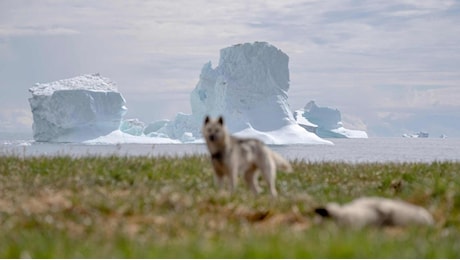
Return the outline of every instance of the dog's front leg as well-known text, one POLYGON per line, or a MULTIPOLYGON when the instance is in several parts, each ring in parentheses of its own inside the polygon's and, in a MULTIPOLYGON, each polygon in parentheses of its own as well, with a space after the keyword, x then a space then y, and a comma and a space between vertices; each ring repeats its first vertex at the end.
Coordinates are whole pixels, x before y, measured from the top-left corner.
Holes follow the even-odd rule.
POLYGON ((224 187, 225 177, 228 173, 226 168, 224 166, 221 161, 217 160, 212 160, 214 171, 214 182, 217 186, 219 190, 222 190, 224 187))
POLYGON ((213 162, 214 172, 214 182, 217 186, 219 190, 222 190, 224 187, 224 178, 226 174, 226 171, 224 167, 222 167, 222 165, 216 162, 213 162))

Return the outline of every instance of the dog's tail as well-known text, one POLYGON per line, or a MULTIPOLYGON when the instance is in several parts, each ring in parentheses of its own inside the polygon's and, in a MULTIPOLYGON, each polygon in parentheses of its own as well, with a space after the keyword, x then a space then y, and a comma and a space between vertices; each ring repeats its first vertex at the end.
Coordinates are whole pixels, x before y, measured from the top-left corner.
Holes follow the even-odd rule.
POLYGON ((277 169, 281 170, 287 173, 291 173, 293 170, 291 164, 279 154, 269 149, 271 156, 275 162, 277 169))

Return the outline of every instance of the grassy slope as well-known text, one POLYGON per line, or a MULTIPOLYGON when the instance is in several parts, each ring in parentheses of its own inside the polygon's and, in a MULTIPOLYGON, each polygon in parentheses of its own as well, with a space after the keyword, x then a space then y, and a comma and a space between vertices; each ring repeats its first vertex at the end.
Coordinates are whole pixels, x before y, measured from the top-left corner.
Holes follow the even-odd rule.
POLYGON ((278 173, 277 185, 280 197, 273 201, 267 192, 255 197, 240 183, 238 193, 232 196, 224 192, 217 192, 214 188, 210 163, 206 157, 193 156, 182 158, 114 157, 104 158, 93 157, 73 159, 68 157, 47 158, 43 157, 34 158, 0 157, 0 258, 23 257, 46 258, 94 257, 99 258, 170 258, 222 257, 229 258, 286 258, 328 257, 403 258, 460 257, 460 163, 404 164, 362 164, 293 162, 295 172, 291 174, 278 173), (329 222, 317 223, 311 209, 318 205, 330 201, 346 202, 357 197, 371 195, 400 198, 428 208, 438 222, 434 228, 406 228, 368 229, 357 231, 340 228, 329 222))

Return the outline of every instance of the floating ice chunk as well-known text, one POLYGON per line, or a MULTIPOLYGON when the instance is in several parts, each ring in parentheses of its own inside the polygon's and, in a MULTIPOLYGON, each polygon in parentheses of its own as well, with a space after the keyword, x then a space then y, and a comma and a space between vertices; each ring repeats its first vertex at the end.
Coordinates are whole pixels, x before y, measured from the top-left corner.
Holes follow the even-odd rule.
POLYGON ((140 136, 143 135, 145 126, 145 123, 141 121, 138 119, 125 119, 127 120, 122 120, 122 122, 120 126, 120 130, 125 133, 136 136, 140 136))
POLYGON ((125 101, 123 97, 116 89, 115 83, 108 79, 97 74, 87 75, 61 80, 49 83, 37 84, 28 90, 32 93, 32 98, 29 99, 34 121, 33 126, 33 136, 36 141, 67 142, 79 142, 108 134, 113 131, 119 129, 121 120, 127 109, 125 105, 125 101))
POLYGON ((314 101, 309 101, 303 109, 296 110, 294 115, 298 124, 307 130, 314 133, 323 138, 368 138, 367 132, 360 130, 353 130, 347 129, 343 127, 340 110, 336 109, 332 109, 327 107, 318 107, 314 101))

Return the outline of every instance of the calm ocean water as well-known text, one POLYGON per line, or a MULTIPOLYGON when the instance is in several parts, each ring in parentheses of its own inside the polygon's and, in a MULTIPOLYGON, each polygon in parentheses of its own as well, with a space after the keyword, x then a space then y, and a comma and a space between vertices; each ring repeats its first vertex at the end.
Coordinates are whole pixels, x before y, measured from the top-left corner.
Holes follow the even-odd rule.
MULTIPOLYGON (((340 139, 330 139, 335 145, 285 145, 271 146, 271 148, 290 159, 297 159, 314 162, 325 161, 338 161, 358 163, 363 162, 422 162, 445 161, 460 161, 460 138, 404 138, 399 138, 340 139)), ((107 156, 111 155, 126 156, 180 156, 196 154, 208 154, 204 144, 135 144, 101 145, 65 144, 45 143, 36 143, 31 140, 31 136, 23 134, 9 134, 1 133, 0 138, 0 155, 35 156, 54 156, 58 155, 83 156, 107 156)))

